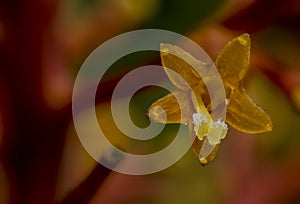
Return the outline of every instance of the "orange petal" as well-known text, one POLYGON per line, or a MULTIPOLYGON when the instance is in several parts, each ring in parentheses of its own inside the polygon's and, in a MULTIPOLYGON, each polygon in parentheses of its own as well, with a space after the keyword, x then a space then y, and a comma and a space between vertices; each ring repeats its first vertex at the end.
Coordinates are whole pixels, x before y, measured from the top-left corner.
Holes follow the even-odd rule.
POLYGON ((148 115, 151 120, 155 122, 164 123, 162 124, 169 123, 186 123, 190 121, 191 121, 193 111, 191 110, 190 97, 190 91, 184 92, 178 90, 173 92, 158 100, 151 105, 148 110, 148 115), (181 104, 181 108, 179 104, 179 102, 181 104))
POLYGON ((240 86, 239 88, 233 89, 229 100, 229 104, 227 108, 227 114, 226 121, 233 127, 242 132, 251 133, 258 133, 267 132, 272 130, 272 122, 269 115, 265 111, 252 101, 245 91, 245 89, 240 86))
POLYGON ((188 90, 189 88, 194 86, 200 82, 200 77, 193 67, 199 67, 203 66, 200 61, 196 60, 195 58, 185 51, 177 46, 169 44, 161 44, 160 49, 161 59, 163 67, 165 67, 166 74, 167 74, 171 82, 178 88, 182 90, 188 90), (176 73, 172 72, 175 71, 176 73))
POLYGON ((229 86, 233 87, 237 87, 240 81, 242 80, 246 73, 248 69, 250 58, 250 51, 251 43, 250 39, 249 34, 244 34, 229 42, 222 50, 218 56, 216 61, 215 63, 218 70, 219 71, 224 82, 228 83, 229 86))
POLYGON ((205 166, 211 162, 215 157, 219 148, 219 144, 215 145, 209 145, 207 139, 203 140, 199 140, 194 131, 194 128, 192 124, 189 125, 189 129, 191 136, 191 138, 195 138, 195 140, 193 142, 192 147, 194 152, 197 156, 202 166, 205 166))

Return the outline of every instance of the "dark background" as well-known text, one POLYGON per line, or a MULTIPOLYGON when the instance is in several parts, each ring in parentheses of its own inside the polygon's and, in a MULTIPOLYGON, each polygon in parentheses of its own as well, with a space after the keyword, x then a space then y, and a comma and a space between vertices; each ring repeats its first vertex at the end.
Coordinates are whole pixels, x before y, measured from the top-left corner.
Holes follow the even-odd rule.
MULTIPOLYGON (((61 0, 19 0, 15 1, 3 0, 0 4, 0 203, 82 203, 232 203, 300 203, 300 115, 300 2, 296 0, 229 0, 225 1, 179 0, 61 0), (239 34, 246 32, 250 33, 252 41, 250 70, 244 83, 250 96, 269 113, 274 123, 274 130, 270 133, 255 135, 244 134, 231 129, 216 158, 209 166, 202 168, 191 150, 176 164, 164 171, 146 176, 128 176, 110 172, 95 162, 81 146, 73 126, 71 108, 71 99, 73 84, 78 70, 89 53, 106 40, 121 33, 141 28, 159 28, 174 31, 189 37, 203 47, 213 59, 227 42, 239 34)), ((110 136, 117 143, 123 141, 110 118, 109 105, 110 93, 118 79, 135 66, 152 62, 159 64, 159 59, 138 56, 136 60, 129 59, 119 62, 103 82, 107 91, 97 96, 97 109, 106 116, 98 120, 111 131, 110 136)), ((133 103, 132 118, 141 118, 135 122, 142 126, 147 124, 146 111, 148 105, 167 92, 150 88, 147 95, 142 91, 137 94, 133 103)), ((162 137, 159 141, 151 142, 152 147, 168 140, 162 137)), ((176 126, 169 126, 169 132, 176 130, 176 126)))

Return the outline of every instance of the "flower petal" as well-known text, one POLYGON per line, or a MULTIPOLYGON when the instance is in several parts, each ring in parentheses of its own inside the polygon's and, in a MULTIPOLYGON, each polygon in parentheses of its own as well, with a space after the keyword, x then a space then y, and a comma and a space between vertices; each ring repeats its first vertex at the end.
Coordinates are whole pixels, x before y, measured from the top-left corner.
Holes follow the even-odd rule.
POLYGON ((209 144, 207 139, 203 140, 199 140, 199 138, 195 135, 194 128, 194 127, 191 123, 189 126, 189 131, 191 135, 191 138, 194 139, 192 146, 194 152, 197 156, 202 166, 205 166, 211 162, 215 157, 219 148, 219 144, 215 145, 211 145, 209 144))
POLYGON ((252 101, 245 91, 245 89, 240 86, 236 89, 233 89, 230 98, 229 104, 227 108, 227 114, 226 121, 233 127, 240 131, 248 133, 258 133, 267 132, 272 130, 272 122, 268 114, 261 108, 252 101))
POLYGON ((165 70, 171 82, 178 88, 182 90, 187 90, 199 83, 200 79, 200 77, 194 69, 193 67, 199 66, 203 66, 200 61, 196 60, 195 58, 185 51, 177 46, 169 44, 161 44, 160 49, 161 59, 163 67, 165 67, 165 70), (170 71, 170 69, 173 70, 174 71, 170 71), (172 72, 175 71, 176 73, 172 72))
POLYGON ((215 157, 219 148, 219 145, 221 144, 211 145, 209 142, 207 138, 203 141, 203 144, 198 155, 199 160, 202 166, 204 166, 210 163, 215 157))
POLYGON ((216 62, 215 61, 216 66, 218 69, 224 82, 228 83, 229 86, 234 87, 238 86, 239 83, 245 75, 248 69, 250 58, 250 50, 251 44, 249 34, 244 34, 229 42, 222 50, 218 56, 216 62))
POLYGON ((192 112, 190 102, 190 91, 184 92, 177 90, 175 90, 175 91, 161 98, 156 101, 149 107, 148 111, 148 115, 151 120, 155 122, 164 123, 186 123, 192 120, 191 118, 192 116, 192 112), (181 103, 181 108, 179 104, 179 103, 181 103))

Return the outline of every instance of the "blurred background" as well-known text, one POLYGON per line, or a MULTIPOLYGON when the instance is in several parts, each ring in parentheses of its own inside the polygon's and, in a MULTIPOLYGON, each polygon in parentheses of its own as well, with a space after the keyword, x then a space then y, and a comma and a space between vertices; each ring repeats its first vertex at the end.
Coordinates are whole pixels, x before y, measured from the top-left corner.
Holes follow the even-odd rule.
MULTIPOLYGON (((160 204, 171 203, 234 203, 239 204, 258 203, 300 203, 300 106, 300 0, 184 0, 54 0, 26 0, 11 1, 0 1, 0 203, 103 203, 107 204, 132 203, 160 204), (208 166, 202 167, 191 150, 173 166, 161 172, 145 176, 130 176, 112 172, 97 164, 83 148, 78 138, 73 125, 71 107, 71 100, 73 84, 80 66, 90 53, 103 42, 121 33, 144 28, 157 28, 173 31, 189 37, 201 46, 214 59, 226 43, 242 33, 249 32, 252 42, 250 68, 244 84, 250 96, 270 114, 275 129, 270 133, 254 135, 241 133, 231 128, 219 151, 215 160, 208 166)), ((100 83, 104 88, 96 97, 99 124, 107 130, 112 142, 138 147, 132 150, 140 153, 149 148, 157 151, 172 142, 172 133, 178 129, 178 125, 168 125, 161 135, 145 144, 136 144, 125 137, 114 125, 110 111, 110 101, 112 90, 122 76, 141 65, 160 64, 159 53, 147 52, 127 56, 121 59, 112 66, 100 83)), ((148 87, 136 93, 132 99, 130 111, 133 122, 140 127, 146 127, 149 123, 145 113, 150 104, 168 92, 156 87, 148 87)), ((89 125, 89 117, 81 119, 89 125)))

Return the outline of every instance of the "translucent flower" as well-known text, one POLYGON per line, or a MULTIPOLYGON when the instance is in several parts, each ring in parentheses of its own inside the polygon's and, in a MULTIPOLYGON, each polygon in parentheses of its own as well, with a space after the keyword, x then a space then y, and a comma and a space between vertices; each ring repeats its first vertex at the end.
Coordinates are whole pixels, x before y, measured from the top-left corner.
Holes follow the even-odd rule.
POLYGON ((167 75, 176 88, 174 91, 164 97, 159 99, 150 106, 148 115, 153 121, 161 123, 181 123, 189 125, 190 136, 195 139, 193 143, 193 149, 198 156, 201 164, 205 165, 214 159, 222 139, 226 136, 228 128, 226 123, 238 130, 242 132, 251 133, 258 133, 267 132, 272 130, 272 123, 270 117, 264 110, 254 103, 243 88, 242 81, 248 69, 250 57, 250 48, 251 46, 249 34, 244 34, 229 42, 223 49, 216 59, 215 64, 222 78, 226 93, 227 116, 225 122, 220 119, 213 121, 210 112, 210 104, 206 100, 209 96, 203 81, 191 65, 200 67, 206 66, 204 63, 197 60, 179 47, 169 44, 161 44, 161 55, 162 65, 168 69, 165 69, 167 75), (176 53, 189 61, 187 62, 169 53, 176 53), (178 103, 177 98, 181 103, 181 108, 178 103), (173 70, 176 74, 169 69, 173 70))

